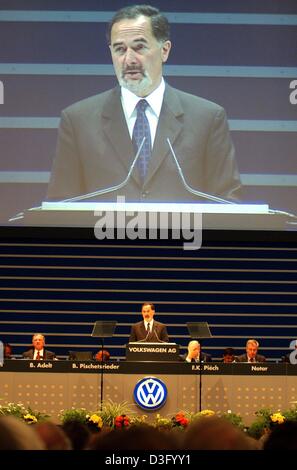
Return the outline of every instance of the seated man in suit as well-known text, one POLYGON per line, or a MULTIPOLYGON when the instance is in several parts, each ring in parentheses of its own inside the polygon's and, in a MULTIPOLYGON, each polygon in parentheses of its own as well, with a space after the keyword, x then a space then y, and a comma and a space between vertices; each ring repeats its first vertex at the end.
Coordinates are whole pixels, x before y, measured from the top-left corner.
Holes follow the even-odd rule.
POLYGON ((186 353, 183 357, 183 359, 187 362, 200 362, 200 354, 201 356, 201 362, 211 362, 212 360, 211 355, 206 353, 201 352, 201 347, 200 343, 196 340, 193 340, 188 343, 188 353, 186 353))
POLYGON ((143 320, 133 325, 132 324, 129 342, 135 342, 139 341, 146 342, 169 342, 166 326, 163 324, 154 320, 155 308, 153 304, 145 302, 142 306, 142 312, 143 320))
POLYGON ((292 340, 290 343, 290 351, 285 355, 281 357, 281 362, 290 363, 294 363, 294 364, 296 363, 291 361, 296 359, 297 353, 297 340, 292 340))
POLYGON ((104 351, 100 350, 96 353, 94 357, 96 361, 105 362, 103 361, 108 361, 110 358, 110 354, 108 350, 104 349, 102 350, 104 351))
POLYGON ((228 347, 224 349, 223 353, 223 357, 222 362, 225 363, 229 363, 238 362, 238 359, 233 348, 232 347, 228 347))
POLYGON ((22 354, 22 355, 24 359, 39 360, 57 360, 55 353, 51 351, 45 349, 45 339, 44 335, 38 333, 33 335, 32 340, 32 347, 28 350, 22 354))
POLYGON ((8 343, 4 343, 3 345, 4 359, 11 359, 13 358, 12 353, 12 346, 8 343))
POLYGON ((246 353, 242 355, 238 356, 238 362, 265 362, 266 358, 262 355, 258 354, 259 342, 254 339, 249 339, 246 344, 246 353))

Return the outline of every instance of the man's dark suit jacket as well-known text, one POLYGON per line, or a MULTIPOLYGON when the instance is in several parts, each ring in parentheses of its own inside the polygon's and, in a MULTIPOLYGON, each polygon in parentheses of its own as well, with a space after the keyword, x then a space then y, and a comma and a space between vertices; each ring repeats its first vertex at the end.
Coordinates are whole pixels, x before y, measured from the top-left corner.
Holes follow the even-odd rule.
MULTIPOLYGON (((45 358, 44 356, 43 360, 52 360, 56 358, 56 356, 54 352, 50 351, 45 349, 44 352, 45 358)), ((32 348, 22 354, 23 358, 26 359, 33 359, 34 355, 34 349, 32 348)))
MULTIPOLYGON (((201 362, 212 362, 212 358, 210 354, 204 353, 202 351, 201 356, 201 362)), ((186 360, 188 354, 187 353, 183 355, 182 358, 183 361, 187 361, 186 360)), ((193 363, 198 363, 200 362, 193 359, 190 361, 193 363)))
MULTIPOLYGON (((246 354, 242 354, 244 355, 237 356, 237 362, 248 362, 248 358, 246 354)), ((255 358, 255 362, 266 362, 266 358, 262 355, 258 355, 258 353, 255 358)))
POLYGON ((145 326, 144 321, 142 321, 132 325, 130 335, 129 342, 135 342, 145 340, 144 342, 169 342, 166 326, 163 324, 154 320, 152 330, 148 335, 145 326))
POLYGON ((289 353, 288 353, 285 355, 281 357, 280 362, 285 363, 290 363, 290 356, 291 352, 289 353))
MULTIPOLYGON (((234 150, 230 137, 226 115, 224 109, 216 104, 201 98, 177 90, 166 84, 164 96, 153 148, 146 178, 142 184, 136 167, 124 189, 92 199, 96 200, 115 201, 117 195, 124 195, 127 201, 177 202, 199 200, 197 196, 190 193, 184 187, 167 142, 169 137, 178 159, 187 183, 195 189, 226 198, 236 198, 240 185, 240 180, 234 155, 234 150)), ((130 137, 120 99, 120 86, 116 88, 73 104, 62 112, 56 155, 53 166, 47 196, 48 200, 60 200, 114 186, 125 180, 136 153, 130 137)), ((199 202, 208 202, 204 198, 199 202)))

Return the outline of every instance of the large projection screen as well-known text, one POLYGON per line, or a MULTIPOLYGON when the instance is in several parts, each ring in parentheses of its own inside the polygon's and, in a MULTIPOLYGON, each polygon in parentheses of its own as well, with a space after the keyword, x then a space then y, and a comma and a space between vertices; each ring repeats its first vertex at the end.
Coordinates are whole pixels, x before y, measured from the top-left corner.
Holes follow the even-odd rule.
MULTIPOLYGON (((271 209, 297 215, 297 5, 295 0, 270 0, 263 2, 256 0, 218 0, 183 2, 175 0, 149 2, 167 15, 171 25, 172 52, 164 68, 164 77, 168 84, 221 105, 226 111, 243 187, 241 204, 267 204, 271 209)), ((45 2, 13 0, 2 0, 0 7, 0 139, 1 156, 0 163, 0 225, 24 223, 24 219, 14 217, 30 208, 40 206, 45 199, 56 147, 58 126, 62 110, 73 103, 112 88, 117 84, 105 35, 107 24, 116 10, 131 3, 126 1, 84 0, 54 0, 45 2)), ((290 224, 284 224, 283 229, 295 230, 297 220, 291 217, 290 224)), ((219 217, 217 228, 221 228, 219 217)))

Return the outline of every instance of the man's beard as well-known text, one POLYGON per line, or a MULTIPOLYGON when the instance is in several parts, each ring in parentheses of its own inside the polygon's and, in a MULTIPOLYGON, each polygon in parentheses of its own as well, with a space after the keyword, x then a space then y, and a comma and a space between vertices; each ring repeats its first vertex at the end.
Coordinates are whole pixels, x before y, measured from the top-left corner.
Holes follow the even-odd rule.
POLYGON ((124 74, 124 72, 119 80, 120 87, 121 86, 125 88, 126 88, 130 91, 138 96, 145 96, 150 93, 149 92, 153 83, 151 78, 149 76, 145 71, 141 71, 142 75, 143 75, 141 79, 137 80, 130 79, 126 79, 124 74))

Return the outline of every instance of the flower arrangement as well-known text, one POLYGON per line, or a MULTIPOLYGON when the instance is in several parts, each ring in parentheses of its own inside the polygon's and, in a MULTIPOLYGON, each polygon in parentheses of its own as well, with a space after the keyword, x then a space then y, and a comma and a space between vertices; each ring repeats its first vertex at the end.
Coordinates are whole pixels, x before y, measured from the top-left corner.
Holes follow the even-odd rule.
POLYGON ((131 408, 132 405, 125 401, 120 403, 115 403, 110 400, 108 400, 102 403, 102 409, 99 413, 102 419, 104 425, 111 428, 115 428, 116 422, 115 424, 116 419, 122 416, 126 416, 126 417, 132 413, 131 408))
POLYGON ((183 411, 179 411, 172 419, 173 428, 174 427, 178 427, 183 429, 187 427, 188 426, 190 422, 190 418, 186 417, 185 413, 183 411))
POLYGON ((153 424, 153 426, 161 430, 162 429, 166 430, 174 428, 183 429, 184 429, 188 426, 191 421, 191 414, 183 411, 180 411, 172 417, 164 417, 159 414, 156 415, 153 424))
POLYGON ((94 430, 97 431, 101 430, 103 426, 103 422, 101 416, 95 413, 94 413, 90 415, 87 414, 86 417, 86 423, 88 426, 89 427, 94 430))
POLYGON ((206 409, 192 415, 192 420, 203 417, 210 417, 215 415, 215 412, 212 410, 206 409))
POLYGON ((49 418, 49 415, 40 412, 34 411, 29 407, 25 407, 22 403, 9 403, 6 405, 0 405, 0 415, 7 415, 14 416, 20 419, 28 424, 33 424, 39 422, 44 421, 49 418))
MULTIPOLYGON (((184 411, 180 411, 173 416, 169 416, 165 417, 158 413, 154 416, 154 420, 147 423, 148 415, 139 415, 132 411, 132 405, 127 402, 115 403, 109 400, 104 402, 100 411, 91 412, 83 408, 73 408, 60 411, 59 417, 62 424, 69 422, 78 422, 86 424, 93 431, 99 432, 102 428, 117 429, 125 429, 131 426, 147 424, 152 425, 160 430, 169 430, 173 429, 182 430, 186 429, 191 422, 202 417, 210 417, 216 414, 213 410, 206 409, 196 413, 184 411)), ((219 415, 241 429, 246 431, 249 436, 258 439, 265 434, 269 433, 272 428, 281 424, 287 421, 297 421, 297 406, 281 412, 265 408, 259 410, 255 413, 256 417, 249 427, 245 426, 241 416, 228 410, 227 412, 219 415)), ((21 403, 9 403, 5 405, 0 405, 0 415, 11 415, 20 419, 29 425, 43 421, 50 417, 46 414, 34 411, 30 407, 26 407, 21 403)))
POLYGON ((256 418, 254 422, 248 427, 247 431, 250 436, 254 438, 258 439, 264 434, 268 432, 277 425, 281 424, 286 421, 286 413, 274 412, 270 409, 264 408, 255 412, 256 418))
POLYGON ((114 423, 114 427, 117 429, 121 429, 129 427, 131 423, 130 420, 130 419, 127 415, 123 414, 124 415, 120 415, 116 417, 115 418, 114 423))
POLYGON ((147 424, 147 415, 132 415, 130 418, 130 425, 133 426, 142 425, 147 424))
POLYGON ((244 426, 243 420, 241 416, 235 413, 231 412, 231 410, 226 411, 228 412, 222 414, 221 416, 225 419, 232 423, 234 425, 243 430, 245 429, 245 424, 244 426))
POLYGON ((33 415, 29 413, 27 413, 27 414, 23 416, 23 420, 28 424, 33 424, 38 422, 38 419, 33 415))
POLYGON ((286 410, 281 414, 284 416, 285 420, 292 421, 297 421, 297 406, 295 405, 294 407, 288 410, 286 410))
POLYGON ((172 419, 164 417, 162 417, 158 412, 155 417, 155 419, 153 423, 153 426, 159 429, 171 429, 173 424, 172 421, 172 419))
POLYGON ((80 408, 76 409, 74 408, 70 408, 72 409, 61 410, 59 414, 59 417, 63 425, 64 424, 70 422, 78 422, 84 424, 86 424, 87 418, 89 415, 85 408, 80 408))
POLYGON ((85 408, 81 408, 77 409, 72 408, 70 409, 60 411, 59 418, 63 424, 71 422, 78 422, 86 425, 93 431, 100 431, 103 426, 103 422, 101 416, 97 413, 89 413, 85 408))
POLYGON ((285 421, 285 417, 279 412, 275 413, 274 412, 271 416, 270 414, 271 425, 272 423, 277 424, 281 424, 285 421))
POLYGON ((84 408, 79 408, 77 409, 73 408, 60 411, 59 417, 63 424, 67 422, 79 422, 87 425, 93 430, 100 431, 103 426, 111 428, 127 427, 129 421, 130 425, 130 419, 127 414, 131 411, 128 402, 114 403, 111 401, 105 401, 102 405, 102 410, 93 412, 89 412, 84 408), (120 424, 123 423, 123 426, 120 424))

